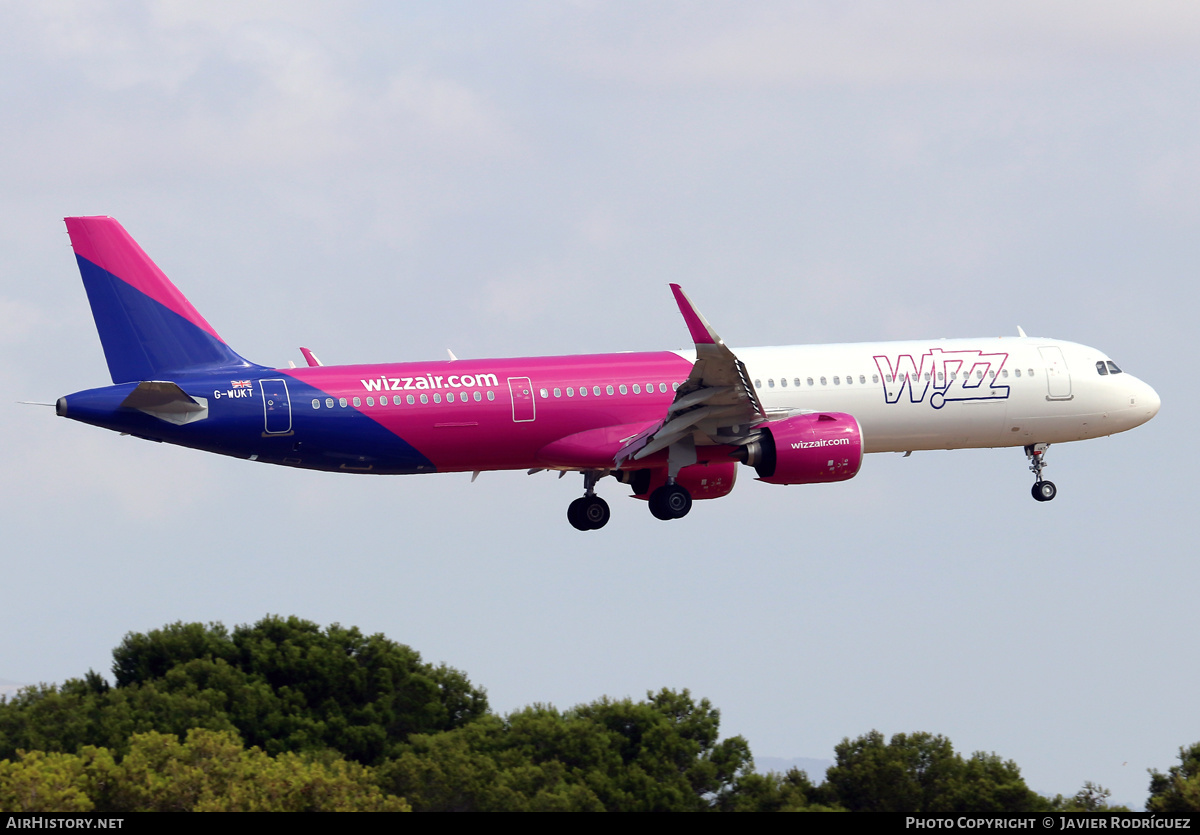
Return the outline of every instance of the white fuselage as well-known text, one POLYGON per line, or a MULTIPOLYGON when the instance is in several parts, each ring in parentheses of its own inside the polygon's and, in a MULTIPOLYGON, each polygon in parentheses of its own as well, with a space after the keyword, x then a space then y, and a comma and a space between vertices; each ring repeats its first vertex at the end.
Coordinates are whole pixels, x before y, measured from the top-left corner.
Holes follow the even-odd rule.
MULTIPOLYGON (((1108 356, 1094 348, 1058 340, 1028 337, 926 340, 899 342, 787 346, 737 349, 764 406, 769 410, 835 411, 850 414, 860 422, 867 452, 1018 446, 1079 440, 1122 432, 1146 422, 1156 414, 1161 401, 1150 386, 1127 373, 1098 373, 1097 363, 1108 363, 1108 356)), ((680 352, 690 360, 695 354, 680 352)))

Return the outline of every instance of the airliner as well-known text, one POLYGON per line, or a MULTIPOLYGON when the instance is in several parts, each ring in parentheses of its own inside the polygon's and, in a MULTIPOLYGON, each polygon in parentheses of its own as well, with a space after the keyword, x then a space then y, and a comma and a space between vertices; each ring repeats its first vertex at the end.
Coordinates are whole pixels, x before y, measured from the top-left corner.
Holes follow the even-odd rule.
POLYGON ((691 350, 493 359, 462 359, 325 367, 309 348, 300 348, 307 365, 276 369, 250 362, 231 349, 117 221, 109 217, 70 217, 65 220, 113 383, 58 398, 57 415, 129 435, 286 467, 347 473, 406 474, 507 470, 581 472, 585 493, 569 504, 567 519, 579 531, 603 528, 611 510, 594 488, 607 475, 624 484, 661 521, 687 516, 695 499, 716 499, 731 493, 740 467, 749 466, 761 482, 784 485, 840 482, 857 476, 865 453, 1021 446, 1034 476, 1033 498, 1043 503, 1056 497, 1056 485, 1042 477, 1049 445, 1125 432, 1150 420, 1161 407, 1157 393, 1097 349, 1065 341, 1027 336, 1005 337, 729 349, 677 284, 670 287, 694 346, 691 350))

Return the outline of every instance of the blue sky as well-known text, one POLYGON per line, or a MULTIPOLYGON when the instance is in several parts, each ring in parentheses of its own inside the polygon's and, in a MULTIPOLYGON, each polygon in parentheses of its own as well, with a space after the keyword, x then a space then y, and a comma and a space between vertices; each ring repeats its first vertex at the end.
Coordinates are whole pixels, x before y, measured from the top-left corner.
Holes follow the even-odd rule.
POLYGON ((1200 10, 1190 3, 472 3, 66 3, 0 5, 0 247, 0 380, 8 393, 0 458, 4 555, 0 679, 32 684, 105 669, 121 636, 177 620, 246 623, 272 612, 376 630, 469 673, 499 710, 687 687, 721 707, 725 732, 745 734, 759 756, 828 758, 842 736, 924 730, 1016 760, 1037 791, 1072 793, 1092 779, 1134 805, 1145 800, 1148 768, 1166 769, 1199 734, 1195 608, 1200 577, 1191 530, 1196 394, 1189 384, 1200 253, 1200 10), (379 478, 287 471, 118 437, 12 401, 53 399, 108 379, 61 218, 82 213, 116 216, 233 347, 259 363, 285 365, 304 344, 331 363, 551 354, 686 347, 688 337, 666 285, 680 282, 730 346, 1032 333, 1096 345, 1158 390, 1164 405, 1157 419, 1132 433, 1051 449, 1055 502, 1033 503, 1023 454, 1013 449, 870 456, 853 482, 787 489, 743 479, 728 499, 698 504, 685 522, 660 523, 606 479, 614 520, 599 534, 579 535, 564 520, 579 480, 509 473, 379 478))

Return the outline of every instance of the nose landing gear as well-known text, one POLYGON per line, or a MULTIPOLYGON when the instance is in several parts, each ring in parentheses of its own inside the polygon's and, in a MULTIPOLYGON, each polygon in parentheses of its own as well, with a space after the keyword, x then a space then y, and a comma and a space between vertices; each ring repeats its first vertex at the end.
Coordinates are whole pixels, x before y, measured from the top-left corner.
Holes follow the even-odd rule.
POLYGON ((608 523, 611 514, 608 504, 594 492, 594 484, 604 473, 590 470, 584 471, 585 495, 575 500, 569 505, 567 513, 568 520, 572 526, 581 531, 600 529, 608 523))
POLYGON ((1044 455, 1050 444, 1039 443, 1025 446, 1026 457, 1031 461, 1030 471, 1034 473, 1035 481, 1031 491, 1033 498, 1040 502, 1046 502, 1054 499, 1057 493, 1056 487, 1053 483, 1042 478, 1042 469, 1047 466, 1044 460, 1044 455))

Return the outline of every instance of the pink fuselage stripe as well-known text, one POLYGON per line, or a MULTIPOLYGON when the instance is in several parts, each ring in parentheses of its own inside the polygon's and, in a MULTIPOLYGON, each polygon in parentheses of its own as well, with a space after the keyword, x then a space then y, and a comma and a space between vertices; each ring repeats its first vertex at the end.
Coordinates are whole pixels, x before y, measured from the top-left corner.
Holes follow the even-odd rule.
POLYGON ((304 401, 294 407, 330 417, 351 408, 379 423, 430 459, 440 471, 467 471, 483 469, 520 469, 540 466, 538 452, 545 446, 568 436, 598 428, 660 420, 674 397, 674 385, 685 380, 693 363, 673 352, 660 352, 506 359, 441 361, 394 364, 277 369, 334 398, 332 411, 323 400, 316 409, 304 401), (534 408, 514 403, 508 381, 529 378, 534 408), (495 400, 487 400, 487 391, 495 392, 495 400), (406 399, 411 394, 416 402, 410 405, 406 399), (345 396, 347 408, 338 403, 345 396), (420 403, 421 394, 430 402, 420 403))
POLYGON ((222 343, 224 341, 117 221, 109 217, 72 217, 65 220, 75 253, 120 279, 206 332, 222 343))

